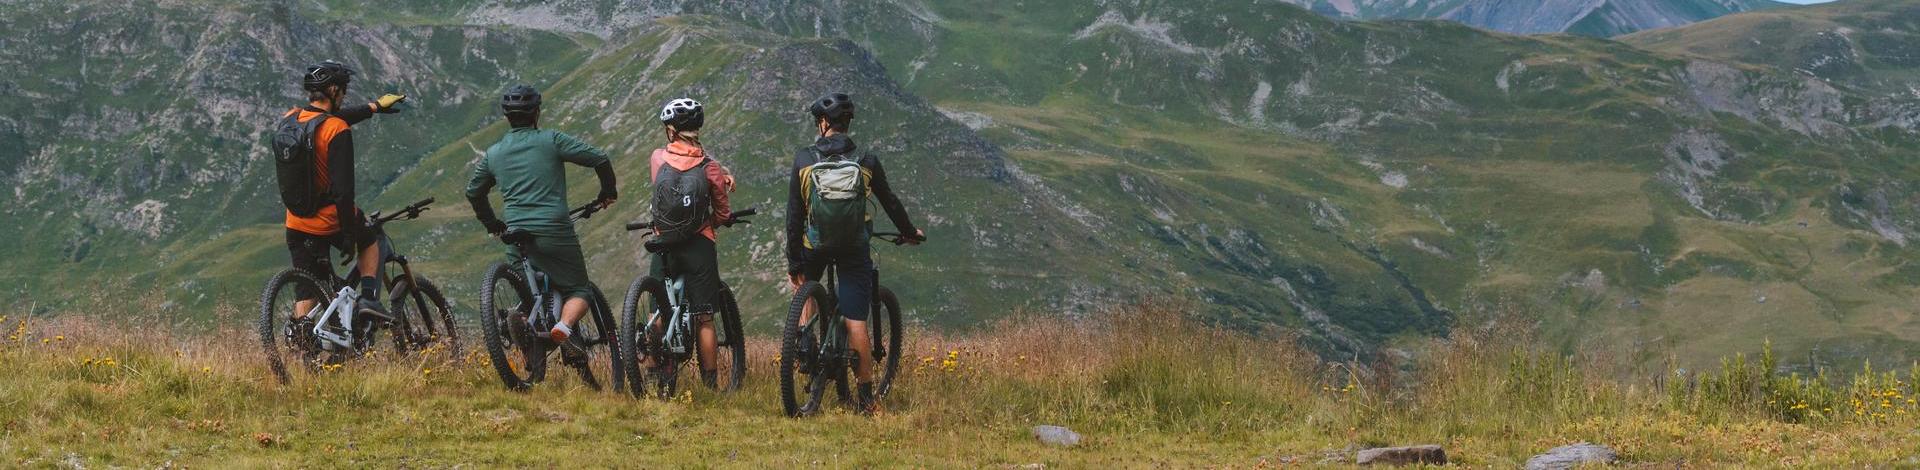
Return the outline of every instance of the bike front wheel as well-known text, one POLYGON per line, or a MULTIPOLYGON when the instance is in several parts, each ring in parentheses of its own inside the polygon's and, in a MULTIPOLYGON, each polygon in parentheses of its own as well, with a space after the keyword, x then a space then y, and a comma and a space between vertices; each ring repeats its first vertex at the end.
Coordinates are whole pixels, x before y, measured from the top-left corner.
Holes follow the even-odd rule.
POLYGON ((391 290, 390 312, 397 322, 403 322, 404 326, 396 325, 392 332, 398 337, 406 338, 406 349, 424 351, 437 342, 444 345, 448 357, 459 358, 462 354, 452 312, 447 301, 437 286, 426 278, 402 275, 394 279, 391 290))
POLYGON ((782 345, 778 368, 780 396, 784 412, 790 417, 810 416, 819 412, 828 382, 837 378, 834 369, 844 369, 844 365, 836 367, 841 361, 821 352, 830 346, 827 336, 830 325, 822 318, 838 318, 831 311, 834 307, 833 299, 823 284, 816 282, 809 282, 802 285, 791 300, 787 317, 783 324, 782 345))
POLYGON ((527 321, 534 307, 531 293, 524 279, 510 263, 496 263, 487 270, 481 285, 480 321, 490 362, 508 389, 522 392, 545 378, 547 352, 543 342, 532 337, 527 321))

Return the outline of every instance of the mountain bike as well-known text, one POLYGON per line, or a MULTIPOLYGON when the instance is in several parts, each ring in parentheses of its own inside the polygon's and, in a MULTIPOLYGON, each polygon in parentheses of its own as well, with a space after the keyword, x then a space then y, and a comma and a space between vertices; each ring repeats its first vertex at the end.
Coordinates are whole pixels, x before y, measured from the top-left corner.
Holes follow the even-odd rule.
MULTIPOLYGON (((417 219, 435 201, 430 198, 408 206, 390 215, 372 213, 366 228, 374 233, 382 263, 377 273, 390 293, 387 320, 359 316, 356 308, 360 295, 355 286, 335 273, 311 273, 298 269, 283 270, 268 281, 260 299, 260 317, 257 325, 270 368, 281 385, 290 383, 291 377, 286 364, 288 354, 309 369, 338 365, 369 351, 378 333, 389 330, 395 352, 422 350, 442 340, 453 358, 460 355, 457 331, 450 308, 437 286, 412 270, 408 258, 397 251, 383 227, 392 221, 417 219), (293 313, 302 301, 313 302, 300 322, 292 321, 293 313), (275 344, 281 337, 288 343, 284 349, 275 344), (288 323, 284 330, 276 328, 281 321, 288 323)), ((353 266, 358 250, 348 249, 341 266, 353 266)))
MULTIPOLYGON (((791 417, 811 416, 819 412, 828 384, 833 383, 840 402, 853 404, 848 381, 856 364, 856 351, 849 346, 849 334, 838 310, 836 297, 837 269, 830 263, 819 280, 811 280, 801 285, 791 301, 787 318, 783 324, 782 346, 778 368, 780 394, 784 411, 791 417), (802 321, 808 304, 813 304, 813 316, 802 321), (804 383, 797 381, 796 374, 805 376, 804 383)), ((868 317, 868 332, 878 376, 875 383, 873 399, 876 403, 890 391, 898 370, 902 339, 902 327, 898 300, 890 290, 879 284, 879 273, 876 268, 873 273, 874 289, 868 317)), ((907 236, 896 233, 873 233, 871 237, 897 245, 909 243, 907 236)))
MULTIPOLYGON (((652 372, 657 396, 665 400, 677 394, 679 373, 689 358, 696 359, 701 370, 713 363, 718 374, 714 388, 722 392, 732 392, 739 388, 745 377, 747 360, 739 310, 732 290, 725 282, 721 283, 717 307, 712 319, 719 322, 714 328, 717 347, 713 358, 699 353, 699 335, 691 307, 685 302, 684 284, 676 272, 663 269, 663 278, 643 276, 635 281, 626 292, 619 339, 628 355, 623 361, 630 384, 629 391, 637 397, 645 397, 644 379, 640 367, 644 360, 653 360, 652 372), (648 312, 644 322, 639 321, 640 311, 648 312), (641 301, 647 301, 643 311, 641 301)), ((752 223, 744 218, 758 213, 755 208, 731 213, 729 227, 734 223, 752 223)), ((626 225, 628 231, 644 230, 642 237, 653 235, 653 222, 637 222, 626 225)))
MULTIPOLYGON (((481 284, 481 322, 490 361, 507 388, 516 391, 523 391, 546 379, 548 357, 555 351, 561 352, 561 363, 575 369, 585 384, 596 390, 602 389, 591 368, 592 348, 605 344, 610 350, 612 381, 617 391, 625 388, 624 370, 621 365, 620 344, 616 340, 613 314, 598 286, 589 282, 591 293, 589 313, 581 318, 573 336, 563 343, 554 343, 546 333, 560 320, 565 297, 548 283, 547 275, 537 269, 521 254, 529 249, 533 234, 520 230, 509 230, 499 236, 500 241, 516 249, 511 260, 496 263, 488 268, 481 284)), ((586 219, 602 209, 597 202, 569 211, 571 223, 586 219)))

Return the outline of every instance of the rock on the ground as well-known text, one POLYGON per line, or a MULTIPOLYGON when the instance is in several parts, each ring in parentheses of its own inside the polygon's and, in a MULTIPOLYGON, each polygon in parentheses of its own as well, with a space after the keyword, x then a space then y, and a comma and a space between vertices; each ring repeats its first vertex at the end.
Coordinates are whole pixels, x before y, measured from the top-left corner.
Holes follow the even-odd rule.
POLYGON ((1605 446, 1583 442, 1555 448, 1529 459, 1524 467, 1528 470, 1560 470, 1573 468, 1585 464, 1612 464, 1618 461, 1618 454, 1612 449, 1605 446))
POLYGON ((1037 439, 1046 444, 1055 446, 1066 447, 1078 446, 1082 439, 1081 435, 1065 427, 1048 425, 1041 425, 1033 427, 1033 433, 1037 439))
POLYGON ((1361 465, 1411 465, 1420 464, 1443 465, 1447 463, 1447 458, 1443 449, 1436 445, 1423 445, 1418 446, 1383 448, 1376 448, 1361 450, 1356 454, 1355 463, 1361 465))

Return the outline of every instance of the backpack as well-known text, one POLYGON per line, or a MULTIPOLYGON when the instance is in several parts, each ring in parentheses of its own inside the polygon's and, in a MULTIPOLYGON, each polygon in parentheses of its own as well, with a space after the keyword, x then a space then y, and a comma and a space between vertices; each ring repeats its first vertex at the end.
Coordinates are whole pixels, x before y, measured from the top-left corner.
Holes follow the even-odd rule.
POLYGON ((869 179, 868 172, 855 160, 843 155, 820 156, 816 152, 817 162, 803 170, 803 182, 808 186, 807 205, 808 235, 813 248, 826 250, 864 247, 871 232, 868 210, 869 179))
POLYGON ((323 114, 303 123, 298 120, 300 113, 296 110, 275 123, 271 144, 280 194, 284 206, 292 214, 299 217, 312 217, 323 207, 331 200, 317 181, 317 152, 314 140, 319 128, 331 115, 323 114))
POLYGON ((711 183, 707 177, 707 166, 711 164, 711 159, 703 159, 700 163, 686 170, 680 170, 669 164, 662 164, 653 182, 651 217, 658 232, 657 239, 664 243, 675 243, 697 236, 712 214, 710 198, 711 192, 711 183))

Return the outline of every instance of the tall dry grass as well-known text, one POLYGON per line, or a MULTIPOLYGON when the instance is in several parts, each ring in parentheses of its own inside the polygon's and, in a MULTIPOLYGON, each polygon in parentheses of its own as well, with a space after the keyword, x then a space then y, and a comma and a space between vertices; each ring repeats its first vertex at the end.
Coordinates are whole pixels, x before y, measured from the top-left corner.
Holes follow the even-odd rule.
MULTIPOLYGON (((904 466, 1219 464, 1295 463, 1341 465, 1358 446, 1442 443, 1460 463, 1509 466, 1547 448, 1581 440, 1611 444, 1638 463, 1761 465, 1897 464, 1914 452, 1907 432, 1920 424, 1913 374, 1863 371, 1849 379, 1779 375, 1764 345, 1757 361, 1731 356, 1722 368, 1693 377, 1621 379, 1606 354, 1565 355, 1533 347, 1524 327, 1465 328, 1444 339, 1402 343, 1411 355, 1384 354, 1363 362, 1326 362, 1283 337, 1218 330, 1186 317, 1181 303, 1154 303, 1121 308, 1084 322, 1039 315, 1017 316, 968 334, 909 330, 900 381, 876 417, 837 411, 814 420, 780 417, 771 368, 777 344, 770 338, 751 338, 748 388, 728 396, 697 390, 665 403, 592 392, 562 369, 529 394, 503 391, 471 333, 465 337, 469 354, 451 358, 442 351, 368 357, 334 371, 300 374, 289 387, 272 382, 253 332, 239 327, 200 331, 85 315, 0 318, 0 465, 45 465, 69 460, 148 467, 169 461, 206 465, 317 465, 321 464, 551 466, 560 458, 586 466, 649 464, 904 466), (1061 449, 1040 446, 1026 431, 1036 424, 1066 425, 1089 436, 1081 448, 1061 449)), ((238 309, 224 308, 220 316, 244 317, 238 309)))

